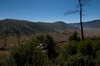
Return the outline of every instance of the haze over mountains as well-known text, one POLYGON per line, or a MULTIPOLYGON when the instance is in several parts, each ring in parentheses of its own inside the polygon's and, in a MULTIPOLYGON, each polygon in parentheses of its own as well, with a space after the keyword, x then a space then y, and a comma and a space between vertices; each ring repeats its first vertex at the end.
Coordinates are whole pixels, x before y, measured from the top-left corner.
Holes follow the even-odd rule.
MULTIPOLYGON (((85 22, 83 22, 83 27, 86 28, 92 28, 93 30, 93 28, 97 29, 98 28, 99 30, 100 26, 100 19, 91 21, 85 22)), ((80 27, 80 23, 72 23, 74 24, 69 24, 75 27, 81 28, 80 27)))

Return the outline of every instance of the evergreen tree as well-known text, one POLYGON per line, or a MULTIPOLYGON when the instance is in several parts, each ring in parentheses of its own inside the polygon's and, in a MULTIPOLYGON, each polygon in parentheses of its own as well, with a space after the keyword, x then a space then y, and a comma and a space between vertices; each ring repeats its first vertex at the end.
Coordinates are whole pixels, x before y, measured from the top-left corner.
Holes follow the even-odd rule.
POLYGON ((45 49, 47 50, 47 54, 49 58, 49 59, 56 58, 57 57, 57 53, 55 49, 55 45, 56 46, 54 41, 52 37, 53 36, 48 35, 46 36, 46 40, 45 49))

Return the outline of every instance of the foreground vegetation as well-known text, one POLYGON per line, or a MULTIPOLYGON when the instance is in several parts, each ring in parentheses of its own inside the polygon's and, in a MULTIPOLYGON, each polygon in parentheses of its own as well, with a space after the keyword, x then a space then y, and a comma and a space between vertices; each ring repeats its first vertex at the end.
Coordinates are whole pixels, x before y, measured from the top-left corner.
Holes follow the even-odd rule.
POLYGON ((53 36, 47 35, 42 35, 35 37, 32 38, 32 40, 29 40, 25 41, 19 45, 14 45, 9 49, 10 53, 11 54, 7 54, 7 56, 3 57, 0 58, 0 66, 100 66, 100 38, 94 38, 90 39, 90 37, 88 40, 88 38, 83 41, 81 41, 77 34, 77 33, 74 32, 74 33, 70 38, 68 43, 64 44, 64 46, 60 46, 60 47, 56 45, 52 37, 53 36))

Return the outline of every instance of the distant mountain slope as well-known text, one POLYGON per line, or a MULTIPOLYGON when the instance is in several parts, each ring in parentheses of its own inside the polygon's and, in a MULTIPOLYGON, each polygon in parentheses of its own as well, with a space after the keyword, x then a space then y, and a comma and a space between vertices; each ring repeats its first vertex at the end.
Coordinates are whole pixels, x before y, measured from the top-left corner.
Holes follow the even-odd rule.
POLYGON ((59 22, 49 23, 38 22, 38 24, 49 29, 50 30, 65 30, 74 29, 76 29, 74 28, 79 29, 77 28, 65 23, 66 22, 61 21, 57 21, 59 22))
MULTIPOLYGON (((95 20, 87 22, 83 22, 83 27, 86 28, 100 28, 100 18, 99 20, 95 20)), ((78 27, 80 27, 80 23, 74 23, 70 25, 72 25, 72 26, 80 28, 78 27)))
POLYGON ((63 22, 48 23, 38 22, 33 22, 22 20, 7 19, 4 20, 0 20, 0 36, 4 36, 17 35, 17 36, 20 35, 31 35, 36 33, 45 32, 50 32, 48 31, 52 32, 51 31, 61 30, 65 30, 74 29, 76 28, 63 22))

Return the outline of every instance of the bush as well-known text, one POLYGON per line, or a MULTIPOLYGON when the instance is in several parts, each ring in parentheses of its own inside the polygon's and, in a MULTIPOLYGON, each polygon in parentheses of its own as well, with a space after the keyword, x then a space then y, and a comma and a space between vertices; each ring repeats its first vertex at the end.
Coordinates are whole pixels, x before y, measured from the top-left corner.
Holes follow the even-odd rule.
POLYGON ((67 44, 64 48, 66 49, 64 51, 65 55, 72 55, 77 54, 77 42, 75 41, 70 41, 69 44, 67 44))
POLYGON ((57 53, 55 48, 56 46, 56 45, 52 37, 53 36, 48 35, 46 36, 46 40, 45 49, 47 50, 47 54, 50 60, 51 59, 56 58, 57 57, 57 53))
POLYGON ((65 65, 66 66, 95 66, 95 62, 94 62, 93 58, 86 56, 85 56, 81 54, 75 54, 77 55, 73 55, 69 57, 65 65))
POLYGON ((77 54, 77 42, 75 41, 70 41, 70 42, 60 49, 60 53, 58 57, 57 58, 57 64, 61 66, 63 66, 67 63, 66 62, 71 55, 73 55, 77 54))
POLYGON ((24 43, 20 45, 16 46, 14 50, 12 50, 11 55, 15 61, 15 62, 17 65, 18 66, 46 66, 48 62, 48 58, 45 52, 45 50, 43 50, 41 46, 40 46, 38 41, 36 40, 38 39, 33 39, 32 41, 24 43))
POLYGON ((100 51, 99 53, 100 49, 100 41, 94 42, 96 41, 86 39, 86 40, 78 42, 77 41, 73 41, 67 42, 69 43, 65 45, 67 46, 65 46, 63 51, 61 53, 58 58, 59 59, 58 64, 61 66, 99 66, 100 64, 100 51))
POLYGON ((90 55, 88 56, 92 55, 92 42, 90 40, 87 40, 79 42, 77 50, 79 54, 80 53, 81 53, 85 55, 90 55))
POLYGON ((74 41, 72 40, 76 41, 80 41, 80 37, 78 36, 78 32, 75 30, 71 36, 70 35, 69 40, 74 41))
POLYGON ((62 48, 58 48, 61 50, 59 51, 60 53, 57 58, 56 60, 56 64, 59 66, 64 66, 65 64, 66 58, 64 57, 66 57, 64 53, 64 50, 62 48))
POLYGON ((97 56, 97 52, 100 51, 100 41, 96 41, 92 42, 93 44, 92 43, 93 48, 92 46, 92 52, 94 57, 97 56))
POLYGON ((98 51, 97 52, 96 62, 96 66, 100 66, 100 50, 98 51))
POLYGON ((42 43, 42 45, 44 48, 42 49, 46 50, 47 55, 49 59, 53 59, 56 58, 58 53, 56 51, 56 45, 51 35, 39 35, 41 36, 37 36, 38 41, 41 45, 42 43))

